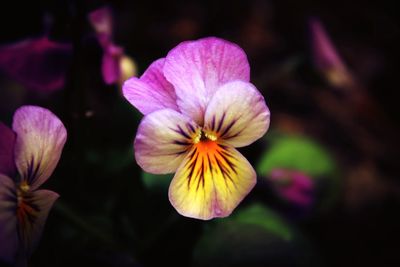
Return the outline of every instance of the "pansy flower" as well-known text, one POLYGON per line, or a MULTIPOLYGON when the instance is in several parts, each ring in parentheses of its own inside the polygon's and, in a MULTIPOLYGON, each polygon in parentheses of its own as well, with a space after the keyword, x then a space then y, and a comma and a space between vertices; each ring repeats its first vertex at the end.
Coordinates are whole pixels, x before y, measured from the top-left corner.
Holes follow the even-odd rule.
POLYGON ((0 263, 14 264, 23 267, 38 243, 50 209, 58 197, 57 193, 47 190, 37 189, 50 177, 58 162, 67 136, 65 127, 59 119, 47 109, 34 106, 23 106, 16 111, 13 118, 12 130, 0 122, 0 263))
POLYGON ((246 55, 240 47, 225 40, 210 37, 194 41, 183 42, 169 52, 167 56, 153 62, 140 78, 132 78, 123 85, 123 94, 129 102, 145 115, 139 126, 134 143, 136 161, 144 171, 156 174, 176 173, 169 187, 169 198, 171 203, 179 213, 185 216, 206 220, 218 217, 227 217, 256 184, 256 175, 252 166, 235 148, 249 145, 264 135, 269 126, 270 113, 261 94, 250 82, 250 69, 246 55))
POLYGON ((71 59, 72 49, 72 45, 68 43, 61 43, 50 40, 46 36, 33 39, 27 39, 16 43, 0 46, 0 70, 10 77, 29 89, 46 94, 61 89, 64 85, 69 64, 71 59))

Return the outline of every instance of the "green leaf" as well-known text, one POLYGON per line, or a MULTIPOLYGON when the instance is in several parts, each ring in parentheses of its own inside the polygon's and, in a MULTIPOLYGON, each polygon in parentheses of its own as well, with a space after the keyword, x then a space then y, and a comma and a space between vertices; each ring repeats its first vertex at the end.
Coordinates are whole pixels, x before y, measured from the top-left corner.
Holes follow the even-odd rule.
POLYGON ((264 155, 262 156, 257 168, 258 173, 263 176, 268 175, 271 170, 275 168, 281 168, 292 169, 302 171, 314 178, 317 178, 323 176, 331 176, 335 174, 336 170, 336 166, 334 161, 327 150, 314 141, 306 137, 300 136, 281 136, 274 139, 270 147, 264 155))
POLYGON ((236 216, 232 218, 235 222, 240 223, 254 225, 261 227, 275 235, 285 240, 289 241, 292 237, 292 233, 288 224, 283 221, 280 216, 279 216, 271 210, 267 208, 261 204, 254 204, 243 210, 238 212, 236 216))

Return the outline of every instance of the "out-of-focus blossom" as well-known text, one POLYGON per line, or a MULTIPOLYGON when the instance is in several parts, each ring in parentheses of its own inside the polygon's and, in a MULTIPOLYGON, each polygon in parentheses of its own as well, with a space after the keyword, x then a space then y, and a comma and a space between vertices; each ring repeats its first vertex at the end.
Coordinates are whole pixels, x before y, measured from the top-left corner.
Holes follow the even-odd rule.
POLYGON ((272 185, 275 190, 282 199, 298 206, 306 208, 311 206, 313 204, 314 196, 314 183, 310 177, 302 172, 294 170, 281 169, 277 168, 272 170, 269 175, 268 178, 272 185))
POLYGON ((57 193, 47 190, 38 189, 50 176, 58 163, 67 135, 65 127, 59 119, 47 109, 34 106, 23 106, 15 112, 13 120, 12 130, 0 122, 0 243, 0 263, 12 264, 16 266, 25 266, 28 259, 37 245, 49 212, 53 204, 58 197, 57 193))
POLYGON ((316 19, 311 19, 309 23, 311 35, 311 45, 314 64, 318 71, 322 73, 327 81, 336 87, 345 88, 353 87, 355 81, 353 76, 339 55, 325 30, 320 21, 316 19))
POLYGON ((34 39, 29 39, 13 44, 0 46, 0 70, 11 78, 16 80, 24 86, 42 93, 48 93, 63 88, 69 64, 72 51, 72 46, 69 44, 65 44, 52 41, 45 37, 34 39))
POLYGON ((211 218, 228 216, 233 210, 251 190, 256 182, 256 175, 252 166, 235 148, 249 145, 264 135, 269 126, 270 113, 261 94, 250 82, 250 68, 246 55, 242 49, 236 45, 221 39, 212 37, 193 41, 183 42, 169 52, 167 56, 153 62, 140 78, 132 78, 124 83, 123 92, 127 100, 145 115, 139 126, 134 144, 136 161, 145 171, 157 174, 176 173, 169 187, 169 198, 171 203, 181 215, 206 220, 211 218))
POLYGON ((112 84, 116 83, 121 84, 127 79, 137 74, 135 61, 125 54, 123 48, 113 43, 113 18, 112 13, 109 7, 102 7, 91 12, 88 16, 90 22, 96 33, 97 39, 103 50, 102 65, 102 73, 103 79, 106 84, 112 84))

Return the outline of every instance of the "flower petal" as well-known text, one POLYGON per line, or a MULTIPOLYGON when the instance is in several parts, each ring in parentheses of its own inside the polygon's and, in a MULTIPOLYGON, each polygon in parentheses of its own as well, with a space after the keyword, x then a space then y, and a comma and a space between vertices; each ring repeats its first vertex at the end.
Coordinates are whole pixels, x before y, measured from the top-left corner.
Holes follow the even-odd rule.
POLYGON ((251 190, 254 186, 256 182, 256 175, 254 170, 248 161, 234 148, 228 146, 220 145, 212 141, 207 141, 196 144, 186 157, 180 166, 171 183, 169 190, 169 198, 171 203, 179 213, 185 216, 195 218, 206 220, 216 217, 227 217, 233 210, 251 190))
POLYGON ((191 145, 192 139, 195 133, 199 131, 199 127, 191 120, 183 115, 174 110, 168 109, 163 109, 149 114, 144 117, 139 126, 134 144, 135 150, 135 157, 138 164, 147 172, 157 174, 162 174, 171 173, 175 171, 185 157, 185 153, 191 145))
POLYGON ((123 49, 120 47, 110 44, 109 46, 104 49, 105 50, 102 59, 102 74, 104 82, 109 85, 115 83, 119 80, 120 76, 120 60, 123 54, 123 49))
POLYGON ((270 120, 270 113, 268 107, 266 106, 264 98, 256 88, 250 83, 239 81, 224 84, 215 94, 208 105, 205 116, 205 129, 213 131, 217 136, 225 142, 235 147, 242 147, 252 143, 264 135, 269 126, 270 120))
POLYGON ((175 88, 178 99, 177 104, 182 112, 195 120, 198 124, 202 124, 204 117, 204 113, 207 103, 218 88, 223 84, 230 81, 237 80, 249 81, 250 75, 250 69, 246 54, 239 46, 224 40, 214 37, 210 37, 194 41, 188 41, 180 44, 169 52, 166 58, 164 69, 164 74, 166 78, 175 88))
POLYGON ((16 170, 14 159, 15 134, 12 130, 2 123, 0 121, 0 174, 4 174, 10 176, 10 177, 14 177, 16 170))
POLYGON ((42 234, 43 228, 47 219, 50 210, 55 202, 59 196, 57 193, 47 190, 38 190, 33 192, 29 192, 23 197, 23 201, 19 204, 17 214, 18 218, 19 234, 23 251, 22 257, 29 258, 34 250, 37 246, 39 241, 42 234))
POLYGON ((72 45, 54 42, 45 37, 25 40, 17 43, 0 47, 0 70, 4 71, 9 76, 22 84, 22 85, 41 93, 49 93, 61 89, 64 85, 66 76, 71 58, 72 50, 72 45))
POLYGON ((126 99, 141 112, 145 115, 157 110, 168 108, 179 111, 176 101, 176 96, 174 88, 165 78, 162 71, 164 65, 165 59, 161 58, 152 63, 142 76, 139 78, 134 77, 126 81, 123 86, 123 93, 126 99))
POLYGON ((350 86, 355 83, 355 79, 349 70, 336 50, 335 47, 330 39, 321 22, 317 19, 311 19, 309 23, 310 26, 312 51, 314 64, 318 71, 320 71, 331 84, 335 86, 342 87, 350 86))
POLYGON ((90 23, 96 32, 98 36, 98 39, 100 43, 103 47, 107 46, 111 42, 113 30, 113 18, 111 9, 109 7, 105 6, 97 9, 89 13, 88 18, 90 23))
POLYGON ((13 129, 17 135, 15 147, 15 160, 17 168, 23 180, 25 180, 31 188, 31 191, 35 189, 48 179, 58 163, 67 135, 65 127, 59 119, 52 113, 48 110, 40 107, 32 106, 23 106, 15 112, 13 120, 13 129))
POLYGON ((0 266, 2 262, 13 264, 16 259, 18 248, 18 243, 17 220, 16 214, 17 206, 17 199, 15 185, 13 181, 8 177, 0 174, 0 266))

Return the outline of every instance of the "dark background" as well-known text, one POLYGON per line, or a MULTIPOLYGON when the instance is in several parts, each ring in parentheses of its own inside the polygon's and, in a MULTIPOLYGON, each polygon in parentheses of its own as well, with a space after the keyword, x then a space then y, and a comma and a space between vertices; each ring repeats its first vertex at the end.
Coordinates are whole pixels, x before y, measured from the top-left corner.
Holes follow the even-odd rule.
MULTIPOLYGON (((203 258, 209 266, 400 266, 399 248, 400 200, 398 136, 398 47, 399 27, 395 5, 384 1, 367 2, 333 1, 116 1, 64 1, 7 1, 0 4, 0 45, 46 34, 53 40, 73 43, 73 52, 65 87, 47 97, 14 85, 5 75, 0 75, 0 120, 10 125, 15 109, 24 104, 33 104, 48 108, 58 115, 68 129, 68 139, 58 167, 45 186, 59 193, 61 197, 50 214, 41 243, 30 261, 30 266, 186 266, 204 265, 203 258), (87 13, 106 4, 112 8, 115 17, 114 40, 136 61, 140 75, 151 62, 163 56, 181 41, 209 36, 217 36, 236 43, 247 52, 251 68, 251 80, 263 94, 271 111, 271 133, 298 134, 307 136, 325 147, 338 165, 340 185, 334 202, 330 207, 313 211, 298 218, 276 199, 275 195, 261 185, 256 187, 241 205, 261 202, 283 216, 302 236, 310 247, 278 247, 273 244, 262 245, 254 257, 262 260, 228 260, 234 256, 230 250, 220 252, 226 260, 219 261, 197 251, 197 244, 210 227, 214 227, 214 222, 203 222, 179 216, 169 203, 165 189, 150 190, 141 180, 142 172, 134 161, 132 143, 141 115, 123 99, 118 86, 104 84, 100 73, 101 49, 87 20, 87 13), (335 90, 312 65, 308 21, 310 17, 318 17, 325 26, 340 54, 363 86, 361 103, 354 104, 343 91, 335 90)), ((271 143, 268 137, 240 151, 255 165, 271 143)), ((246 250, 246 242, 242 242, 240 251, 246 250)))

